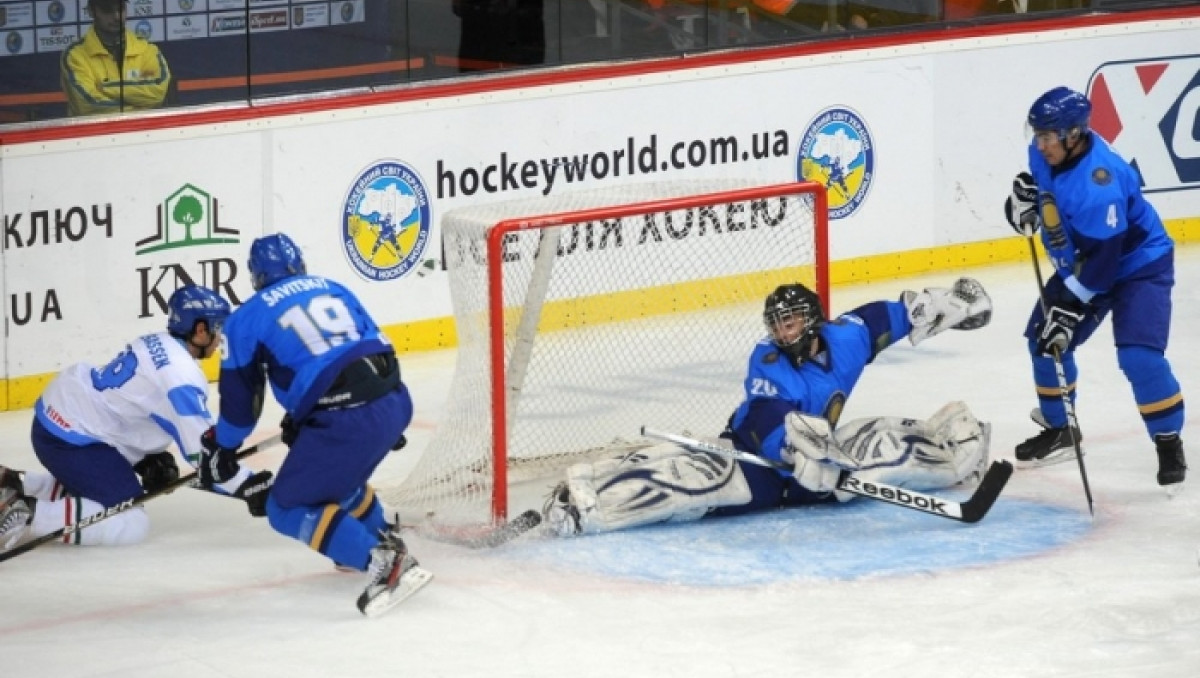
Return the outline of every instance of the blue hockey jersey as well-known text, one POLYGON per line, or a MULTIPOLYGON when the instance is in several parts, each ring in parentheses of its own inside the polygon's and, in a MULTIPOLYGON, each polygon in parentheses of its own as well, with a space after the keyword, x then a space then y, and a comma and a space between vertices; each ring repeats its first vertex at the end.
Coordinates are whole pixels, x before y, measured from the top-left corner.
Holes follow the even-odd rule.
POLYGON ((1035 140, 1029 147, 1029 168, 1039 189, 1039 209, 1042 219, 1041 239, 1056 270, 1068 289, 1086 304, 1097 294, 1108 292, 1114 285, 1170 252, 1173 245, 1158 214, 1142 195, 1139 174, 1096 133, 1090 133, 1090 147, 1084 154, 1052 168, 1038 151, 1035 140))
POLYGON ((835 426, 846 401, 864 370, 881 351, 907 335, 912 328, 905 307, 901 302, 877 301, 862 306, 824 325, 820 331, 820 349, 814 357, 796 365, 768 339, 763 339, 752 352, 744 385, 746 397, 731 417, 728 433, 737 448, 771 459, 782 460, 780 450, 785 443, 784 418, 791 410, 825 417, 835 426))
POLYGON ((253 429, 260 413, 265 381, 269 383, 275 398, 295 420, 304 419, 347 364, 365 356, 390 351, 390 344, 354 294, 338 283, 318 276, 301 275, 286 278, 262 289, 232 313, 225 324, 225 354, 222 361, 219 389, 220 411, 216 432, 217 441, 222 447, 237 448, 253 429))

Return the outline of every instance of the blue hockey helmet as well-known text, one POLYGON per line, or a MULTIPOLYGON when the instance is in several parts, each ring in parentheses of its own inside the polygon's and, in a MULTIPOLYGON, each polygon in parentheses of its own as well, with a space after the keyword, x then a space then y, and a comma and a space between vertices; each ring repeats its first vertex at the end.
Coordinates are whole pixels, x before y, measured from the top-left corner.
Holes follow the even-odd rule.
POLYGON ((825 322, 824 312, 818 295, 800 283, 780 285, 765 299, 763 319, 770 337, 777 347, 798 364, 809 358, 812 350, 812 342, 825 322), (798 332, 789 331, 790 327, 797 319, 803 323, 798 332))
POLYGON ((1071 131, 1078 129, 1080 133, 1087 132, 1092 105, 1085 95, 1066 87, 1060 86, 1047 91, 1036 100, 1030 109, 1027 120, 1033 131, 1057 131, 1064 138, 1068 137, 1071 131))
POLYGON ((167 329, 169 333, 186 339, 192 335, 196 322, 202 320, 206 321, 210 333, 219 332, 231 311, 231 305, 217 293, 205 287, 194 285, 185 285, 174 292, 167 301, 168 313, 167 329))
POLYGON ((279 233, 257 238, 251 245, 248 263, 254 289, 259 290, 279 280, 306 273, 306 266, 298 247, 286 234, 279 233))

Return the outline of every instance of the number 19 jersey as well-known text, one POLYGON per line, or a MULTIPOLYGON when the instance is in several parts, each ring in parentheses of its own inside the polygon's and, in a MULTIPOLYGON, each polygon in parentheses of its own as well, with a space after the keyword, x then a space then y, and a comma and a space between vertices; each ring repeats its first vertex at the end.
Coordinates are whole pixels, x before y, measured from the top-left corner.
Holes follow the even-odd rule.
POLYGON ((262 289, 236 310, 225 323, 225 355, 222 362, 220 385, 221 414, 217 427, 217 441, 224 447, 237 447, 253 429, 259 414, 265 381, 269 381, 274 397, 296 419, 306 416, 343 368, 353 361, 368 355, 391 351, 390 343, 353 293, 337 282, 316 276, 301 275, 286 278, 262 289))

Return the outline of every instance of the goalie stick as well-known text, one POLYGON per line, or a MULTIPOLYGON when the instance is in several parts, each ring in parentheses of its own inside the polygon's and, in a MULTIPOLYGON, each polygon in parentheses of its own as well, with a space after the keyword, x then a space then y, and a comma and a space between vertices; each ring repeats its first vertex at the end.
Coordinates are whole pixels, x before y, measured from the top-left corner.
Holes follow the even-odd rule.
MULTIPOLYGON (((158 490, 129 499, 91 515, 81 518, 78 522, 71 524, 6 551, 0 553, 0 562, 8 560, 49 542, 59 540, 66 536, 73 535, 92 525, 143 504, 153 499, 169 494, 182 487, 198 487, 198 477, 196 471, 182 476, 158 490)), ((250 447, 244 448, 236 454, 239 460, 280 443, 280 435, 276 434, 250 447)))
POLYGON ((509 542, 536 527, 542 522, 542 515, 537 511, 531 509, 506 522, 482 527, 455 527, 444 525, 439 525, 428 520, 411 527, 420 536, 434 540, 474 549, 493 548, 509 542))
MULTIPOLYGON (((853 474, 843 473, 836 489, 883 502, 966 523, 976 523, 984 517, 997 499, 1013 472, 1012 464, 1006 461, 994 461, 981 479, 975 491, 967 501, 959 502, 883 483, 858 479, 853 474)), ((790 471, 794 468, 786 463, 765 458, 748 452, 716 445, 684 436, 642 427, 642 435, 668 441, 692 450, 719 454, 750 463, 780 470, 790 471)))

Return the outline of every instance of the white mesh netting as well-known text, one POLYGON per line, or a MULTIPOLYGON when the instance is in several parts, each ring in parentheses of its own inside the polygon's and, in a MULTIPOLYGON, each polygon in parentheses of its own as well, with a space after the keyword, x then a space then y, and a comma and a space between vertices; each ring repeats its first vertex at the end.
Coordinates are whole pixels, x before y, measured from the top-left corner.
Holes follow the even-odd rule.
POLYGON ((817 279, 817 221, 814 217, 816 185, 776 187, 745 200, 745 183, 723 181, 652 184, 468 208, 448 213, 441 222, 458 336, 457 364, 449 401, 431 443, 403 482, 378 487, 383 500, 397 509, 433 513, 443 522, 488 522, 498 510, 527 508, 512 490, 517 484, 540 479, 543 493, 567 465, 601 454, 613 454, 638 444, 640 426, 706 435, 719 433, 740 398, 747 357, 762 335, 761 302, 780 283, 800 281, 827 295, 827 281, 817 279), (503 364, 493 365, 490 353, 489 276, 498 273, 502 292, 495 314, 502 322, 503 364), (494 436, 501 410, 493 404, 493 383, 505 391, 507 436, 494 436), (488 252, 487 235, 499 222, 516 219, 524 221, 498 239, 496 252, 488 252), (676 200, 673 204, 630 209, 628 204, 676 200), (503 459, 507 482, 499 482, 494 458, 503 459), (537 216, 592 211, 551 220, 537 216))

